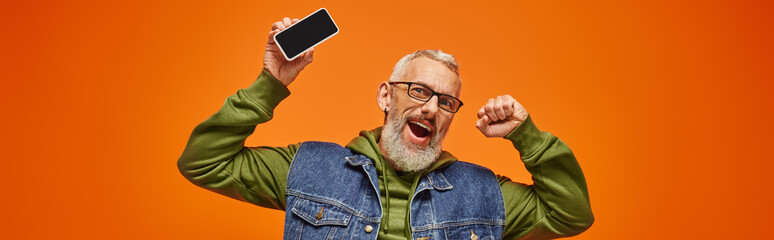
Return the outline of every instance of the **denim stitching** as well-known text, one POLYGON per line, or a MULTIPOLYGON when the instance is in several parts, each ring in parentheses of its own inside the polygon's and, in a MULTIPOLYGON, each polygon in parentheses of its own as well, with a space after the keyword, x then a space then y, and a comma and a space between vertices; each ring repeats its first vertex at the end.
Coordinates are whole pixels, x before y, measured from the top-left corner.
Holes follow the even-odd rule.
POLYGON ((329 240, 334 238, 336 231, 337 228, 335 227, 331 227, 330 231, 329 231, 328 236, 329 237, 325 238, 329 240))
MULTIPOLYGON (((436 186, 434 185, 435 188, 439 190, 449 190, 453 189, 453 185, 448 181, 442 173, 438 172, 436 175, 440 178, 442 179, 442 183, 446 183, 444 184, 449 186, 448 187, 436 186)), ((440 182, 439 184, 441 184, 440 182)))
POLYGON ((344 205, 333 200, 310 196, 302 193, 291 190, 287 190, 286 195, 289 195, 308 200, 333 205, 342 209, 353 215, 364 219, 370 222, 377 223, 379 222, 379 219, 372 218, 364 215, 344 205))
POLYGON ((440 229, 448 227, 458 227, 463 226, 480 224, 487 225, 493 225, 497 226, 498 225, 503 226, 505 225, 504 221, 498 221, 476 220, 467 220, 469 221, 453 222, 449 223, 433 224, 417 227, 412 227, 412 231, 424 231, 434 229, 440 229))
MULTIPOLYGON (((346 226, 349 220, 349 218, 346 220, 310 220, 311 217, 303 212, 294 207, 291 211, 297 215, 301 218, 315 226, 320 225, 328 225, 335 224, 337 225, 346 226)), ((297 206, 298 202, 296 202, 297 206)))

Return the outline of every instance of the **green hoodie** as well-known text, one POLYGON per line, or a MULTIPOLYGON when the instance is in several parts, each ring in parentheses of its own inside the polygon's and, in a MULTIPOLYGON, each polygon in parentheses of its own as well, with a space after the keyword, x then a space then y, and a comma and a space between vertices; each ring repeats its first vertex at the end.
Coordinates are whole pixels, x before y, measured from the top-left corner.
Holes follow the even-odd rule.
POLYGON ((443 150, 437 161, 426 170, 418 173, 397 173, 392 166, 388 164, 381 152, 378 144, 381 132, 381 127, 369 131, 361 131, 359 136, 350 141, 345 147, 366 156, 374 161, 374 165, 379 176, 379 184, 382 201, 382 209, 384 209, 383 223, 380 228, 380 232, 379 239, 407 239, 410 235, 409 222, 409 203, 414 192, 421 177, 427 173, 439 168, 443 168, 458 160, 449 153, 443 150))
MULTIPOLYGON (((256 125, 269 121, 276 106, 291 93, 265 69, 253 84, 229 97, 221 109, 195 128, 184 151, 178 161, 179 170, 191 182, 204 188, 232 198, 269 208, 285 210, 285 192, 288 169, 300 144, 292 144, 285 147, 243 147, 244 140, 253 133, 256 125)), ((542 239, 576 235, 586 230, 593 222, 585 179, 578 163, 567 145, 549 133, 539 131, 529 116, 522 124, 506 136, 520 153, 522 162, 533 176, 533 185, 512 182, 506 177, 498 176, 506 209, 506 224, 504 230, 504 239, 542 239)), ((379 185, 384 213, 378 239, 410 239, 409 202, 420 178, 432 170, 446 167, 458 160, 445 150, 439 158, 429 169, 417 173, 399 174, 385 161, 378 145, 381 127, 370 131, 363 131, 345 147, 371 158, 379 175, 379 185)))

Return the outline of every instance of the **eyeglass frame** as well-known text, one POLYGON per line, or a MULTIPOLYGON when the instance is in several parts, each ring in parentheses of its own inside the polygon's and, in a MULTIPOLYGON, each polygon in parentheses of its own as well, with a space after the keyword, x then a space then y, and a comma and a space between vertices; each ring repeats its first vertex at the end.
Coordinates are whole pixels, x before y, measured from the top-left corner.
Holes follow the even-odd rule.
POLYGON ((394 82, 389 82, 387 83, 391 85, 396 84, 407 84, 407 95, 411 97, 411 98, 421 102, 426 103, 435 96, 438 96, 439 100, 441 96, 445 96, 455 100, 460 103, 459 104, 458 108, 457 106, 457 111, 451 111, 442 107, 440 102, 438 102, 438 107, 443 110, 451 113, 455 113, 459 111, 459 109, 463 106, 463 102, 457 98, 453 96, 446 94, 439 93, 435 91, 431 88, 423 84, 415 82, 396 81, 394 82), (419 99, 409 93, 412 84, 416 84, 423 87, 427 89, 432 93, 428 99, 426 100, 419 99))

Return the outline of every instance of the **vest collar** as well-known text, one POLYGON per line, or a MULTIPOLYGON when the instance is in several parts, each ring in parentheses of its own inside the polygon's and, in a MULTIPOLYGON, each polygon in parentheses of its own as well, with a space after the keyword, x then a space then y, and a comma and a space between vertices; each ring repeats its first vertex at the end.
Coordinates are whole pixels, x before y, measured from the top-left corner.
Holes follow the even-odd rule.
MULTIPOLYGON (((417 188, 416 192, 432 188, 441 191, 449 190, 453 189, 453 186, 440 171, 432 171, 427 173, 417 188)), ((354 156, 348 156, 344 158, 350 166, 360 166, 372 164, 372 160, 367 157, 360 155, 356 155, 354 156)))
POLYGON ((352 166, 360 166, 367 165, 372 163, 372 160, 367 157, 361 155, 357 155, 355 156, 351 156, 345 157, 345 160, 352 166))
POLYGON ((420 192, 420 191, 433 188, 439 191, 444 191, 453 189, 453 185, 449 183, 444 174, 438 171, 432 171, 425 176, 420 183, 417 188, 416 192, 420 192))

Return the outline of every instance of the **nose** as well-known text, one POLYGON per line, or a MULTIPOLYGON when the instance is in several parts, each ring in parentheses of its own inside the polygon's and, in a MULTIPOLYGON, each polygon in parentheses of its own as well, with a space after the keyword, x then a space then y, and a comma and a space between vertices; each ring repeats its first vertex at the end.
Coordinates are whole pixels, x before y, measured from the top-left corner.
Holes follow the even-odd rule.
POLYGON ((432 96, 428 101, 424 103, 421 109, 422 114, 431 119, 435 117, 437 114, 439 110, 438 103, 438 96, 432 96))

